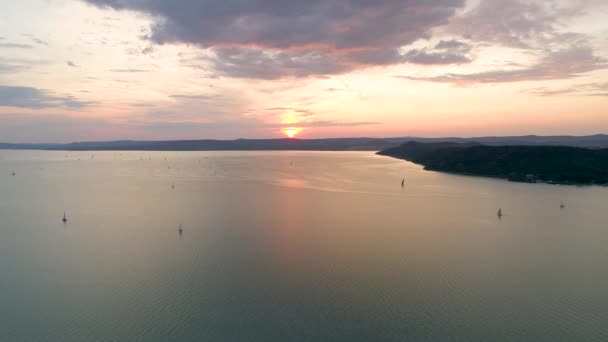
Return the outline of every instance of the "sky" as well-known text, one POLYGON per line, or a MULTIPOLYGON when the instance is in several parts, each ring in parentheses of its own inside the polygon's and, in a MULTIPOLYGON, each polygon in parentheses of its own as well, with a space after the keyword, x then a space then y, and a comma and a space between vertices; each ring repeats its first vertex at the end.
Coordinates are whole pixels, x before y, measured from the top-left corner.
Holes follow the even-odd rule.
POLYGON ((608 1, 602 0, 219 0, 0 0, 0 142, 70 142, 75 141, 269 138, 292 136, 303 138, 350 137, 537 135, 608 133, 608 1))

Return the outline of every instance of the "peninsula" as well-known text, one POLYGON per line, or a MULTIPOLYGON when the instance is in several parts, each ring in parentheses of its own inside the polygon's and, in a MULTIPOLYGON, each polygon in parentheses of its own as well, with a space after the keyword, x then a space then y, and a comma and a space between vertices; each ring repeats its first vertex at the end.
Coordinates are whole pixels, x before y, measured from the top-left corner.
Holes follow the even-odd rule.
POLYGON ((474 143, 422 143, 410 141, 397 146, 383 150, 377 154, 407 160, 422 165, 427 170, 503 178, 511 181, 528 182, 543 182, 561 184, 608 184, 608 149, 594 149, 565 146, 491 146, 474 143))

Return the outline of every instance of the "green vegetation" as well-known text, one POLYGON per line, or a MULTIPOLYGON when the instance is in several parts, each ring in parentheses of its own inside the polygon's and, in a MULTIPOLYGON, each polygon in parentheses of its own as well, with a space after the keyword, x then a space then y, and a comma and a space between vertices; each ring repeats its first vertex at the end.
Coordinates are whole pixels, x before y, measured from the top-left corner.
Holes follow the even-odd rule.
POLYGON ((571 184, 608 184, 608 149, 592 149, 562 146, 489 146, 472 143, 467 144, 449 143, 432 143, 428 144, 413 142, 407 142, 400 146, 383 150, 377 154, 408 160, 422 165, 428 170, 504 178, 514 181, 531 182, 539 181, 552 183, 571 184))

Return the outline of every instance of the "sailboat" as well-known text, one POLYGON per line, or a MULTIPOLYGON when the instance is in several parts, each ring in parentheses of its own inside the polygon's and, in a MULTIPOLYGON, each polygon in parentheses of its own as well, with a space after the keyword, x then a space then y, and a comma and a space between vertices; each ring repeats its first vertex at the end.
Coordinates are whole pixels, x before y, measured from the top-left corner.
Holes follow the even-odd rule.
POLYGON ((404 180, 404 177, 401 183, 401 187, 404 187, 405 178, 404 180))
POLYGON ((178 231, 181 236, 183 232, 182 225, 182 224, 180 224, 178 230, 178 231))
POLYGON ((560 207, 561 209, 565 208, 565 205, 563 201, 560 203, 560 207))
POLYGON ((12 175, 13 176, 17 175, 16 174, 13 170, 12 175))
POLYGON ((497 213, 497 215, 500 219, 502 216, 502 210, 500 207, 497 213))
POLYGON ((64 210, 64 214, 62 220, 65 224, 68 220, 65 212, 65 211, 64 210))

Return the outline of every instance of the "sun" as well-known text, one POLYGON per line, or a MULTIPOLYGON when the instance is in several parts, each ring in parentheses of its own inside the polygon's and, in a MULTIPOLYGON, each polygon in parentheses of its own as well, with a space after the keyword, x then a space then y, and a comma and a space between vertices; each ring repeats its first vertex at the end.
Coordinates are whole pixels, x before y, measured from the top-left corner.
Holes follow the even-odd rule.
POLYGON ((286 128, 282 129, 282 133, 286 135, 289 138, 294 138, 301 132, 301 128, 297 128, 289 127, 290 128, 286 128))

